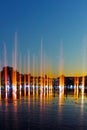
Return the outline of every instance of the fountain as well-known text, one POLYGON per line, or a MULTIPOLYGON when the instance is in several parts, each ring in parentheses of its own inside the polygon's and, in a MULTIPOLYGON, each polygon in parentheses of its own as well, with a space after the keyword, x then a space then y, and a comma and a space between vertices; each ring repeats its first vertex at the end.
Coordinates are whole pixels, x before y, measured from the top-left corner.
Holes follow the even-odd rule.
POLYGON ((22 81, 21 68, 21 63, 22 65, 21 58, 21 54, 20 56, 20 61, 19 66, 20 64, 19 69, 20 67, 19 74, 19 87, 20 97, 21 99, 21 91, 22 85, 22 81))
POLYGON ((6 51, 6 47, 4 45, 4 56, 5 54, 4 59, 4 67, 5 65, 4 70, 4 83, 5 87, 4 85, 5 89, 5 97, 7 100, 7 96, 8 86, 8 82, 7 69, 7 60, 6 55, 7 57, 6 51))
POLYGON ((74 80, 74 95, 77 99, 78 98, 78 94, 79 82, 79 77, 75 77, 74 80))
POLYGON ((43 90, 43 86, 42 75, 43 77, 42 71, 43 73, 42 68, 42 39, 41 42, 41 52, 40 56, 41 54, 40 61, 40 91, 42 94, 43 90))
POLYGON ((30 56, 28 52, 28 95, 30 95, 30 56))
POLYGON ((60 67, 59 71, 60 71, 59 84, 59 92, 60 96, 62 94, 64 94, 64 81, 63 68, 64 64, 63 66, 63 49, 62 51, 63 48, 61 43, 60 54, 60 67))
POLYGON ((12 71, 12 84, 13 94, 13 98, 17 99, 16 98, 17 90, 17 73, 16 75, 17 67, 17 33, 15 33, 15 44, 14 51, 12 59, 13 62, 12 63, 14 69, 12 71))

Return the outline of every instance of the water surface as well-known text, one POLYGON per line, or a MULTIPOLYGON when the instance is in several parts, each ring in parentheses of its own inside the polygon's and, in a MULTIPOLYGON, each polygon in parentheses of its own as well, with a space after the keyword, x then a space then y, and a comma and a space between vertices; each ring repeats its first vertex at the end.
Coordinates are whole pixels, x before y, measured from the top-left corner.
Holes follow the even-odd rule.
POLYGON ((58 95, 58 93, 48 93, 50 94, 31 95, 15 99, 14 100, 10 98, 6 99, 1 99, 0 102, 0 130, 2 129, 5 130, 35 130, 35 129, 39 130, 43 130, 47 129, 54 130, 77 130, 81 129, 82 130, 86 130, 87 128, 87 96, 85 95, 86 96, 79 95, 79 97, 72 94, 62 95, 58 95))

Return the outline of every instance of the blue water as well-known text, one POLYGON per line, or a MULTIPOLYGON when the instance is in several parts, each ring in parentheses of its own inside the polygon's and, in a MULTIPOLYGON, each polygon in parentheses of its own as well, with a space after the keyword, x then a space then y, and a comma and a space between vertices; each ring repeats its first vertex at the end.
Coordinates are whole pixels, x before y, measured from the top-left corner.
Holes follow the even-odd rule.
POLYGON ((87 99, 86 95, 82 97, 81 95, 78 97, 75 96, 70 94, 66 96, 67 95, 60 96, 56 93, 51 93, 53 94, 43 95, 35 96, 37 95, 32 95, 29 97, 21 97, 21 99, 17 99, 13 100, 11 99, 6 100, 4 99, 0 100, 0 130, 58 130, 87 130, 87 99))

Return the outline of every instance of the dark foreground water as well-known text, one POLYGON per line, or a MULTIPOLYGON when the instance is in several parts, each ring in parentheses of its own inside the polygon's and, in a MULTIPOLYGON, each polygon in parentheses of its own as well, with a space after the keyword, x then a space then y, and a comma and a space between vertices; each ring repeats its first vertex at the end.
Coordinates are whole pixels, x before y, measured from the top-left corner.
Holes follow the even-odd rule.
POLYGON ((0 100, 0 130, 40 130, 87 130, 87 97, 85 96, 81 96, 81 95, 78 97, 70 94, 63 96, 65 95, 60 96, 56 93, 52 93, 54 94, 41 95, 37 96, 36 95, 32 95, 28 97, 21 97, 21 99, 12 100, 12 99, 5 100, 5 99, 0 100))

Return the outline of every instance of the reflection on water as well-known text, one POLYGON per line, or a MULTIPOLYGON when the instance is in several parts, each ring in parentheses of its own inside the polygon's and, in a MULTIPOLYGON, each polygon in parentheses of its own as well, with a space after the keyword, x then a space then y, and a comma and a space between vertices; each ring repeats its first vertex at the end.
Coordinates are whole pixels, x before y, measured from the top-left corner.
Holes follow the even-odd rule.
POLYGON ((68 92, 67 95, 67 96, 63 94, 59 95, 58 92, 53 92, 38 93, 32 92, 30 95, 29 93, 23 96, 22 93, 18 95, 13 95, 7 99, 5 98, 0 99, 0 129, 6 130, 4 129, 13 130, 17 129, 20 130, 33 130, 37 129, 39 130, 50 129, 71 130, 77 130, 79 129, 86 130, 87 126, 87 103, 87 94, 82 95, 77 93, 73 94, 68 92))

